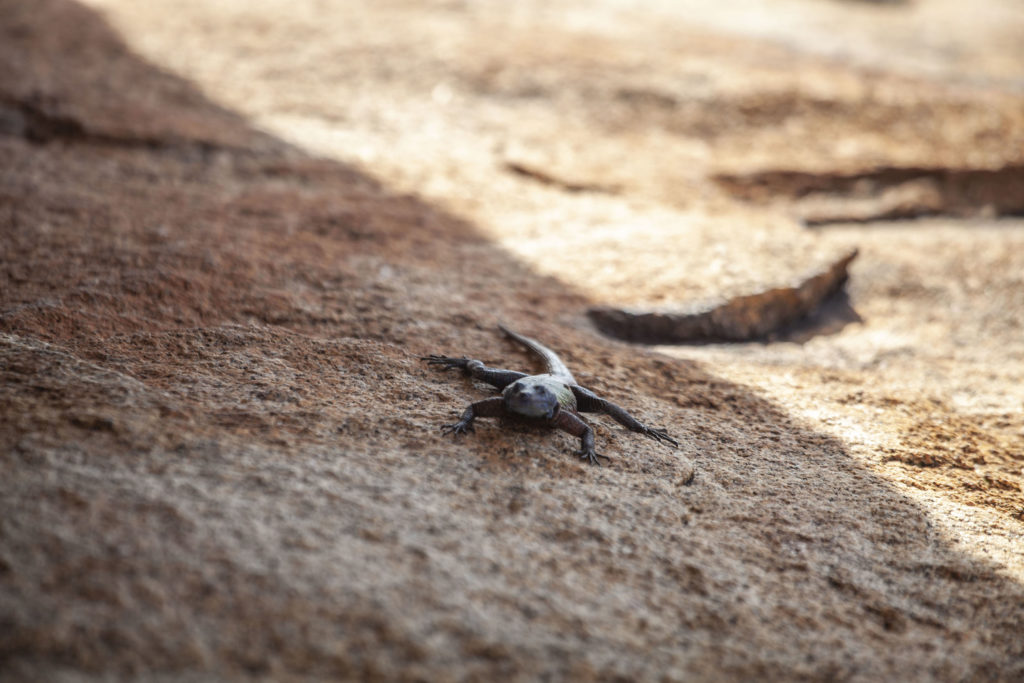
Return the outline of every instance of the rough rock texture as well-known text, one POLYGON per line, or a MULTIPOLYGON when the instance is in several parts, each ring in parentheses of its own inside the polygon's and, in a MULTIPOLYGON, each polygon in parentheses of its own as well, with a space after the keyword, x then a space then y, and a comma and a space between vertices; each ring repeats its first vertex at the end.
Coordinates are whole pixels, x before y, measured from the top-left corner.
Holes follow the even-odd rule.
POLYGON ((987 0, 979 12, 942 0, 890 5, 814 1, 512 3, 259 1, 0 0, 0 677, 10 680, 395 680, 1020 680, 1024 675, 1024 225, 1017 219, 952 218, 803 229, 785 198, 764 204, 734 198, 713 178, 775 170, 849 178, 870 168, 992 169, 1024 164, 1023 19, 1016 1, 987 0), (560 349, 579 380, 681 439, 675 451, 595 420, 610 467, 587 467, 566 454, 572 439, 540 428, 486 425, 457 442, 438 433, 479 390, 434 374, 416 358, 436 351, 524 367, 530 359, 494 331, 501 320, 560 349), (639 348, 601 337, 585 318, 588 306, 692 297, 787 275, 806 253, 843 253, 855 245, 847 306, 772 344, 639 348))

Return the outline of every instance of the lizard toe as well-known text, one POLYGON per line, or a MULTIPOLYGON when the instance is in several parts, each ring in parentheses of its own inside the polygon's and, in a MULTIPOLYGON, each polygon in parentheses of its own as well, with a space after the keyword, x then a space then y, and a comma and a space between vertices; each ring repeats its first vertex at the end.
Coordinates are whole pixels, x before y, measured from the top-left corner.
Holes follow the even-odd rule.
POLYGON ((599 454, 592 450, 581 449, 576 451, 575 454, 583 460, 587 460, 591 464, 601 466, 600 457, 610 462, 611 458, 605 455, 599 454))
POLYGON ((466 423, 461 421, 459 422, 442 426, 442 434, 445 435, 452 434, 457 435, 475 431, 474 426, 470 423, 466 423))
POLYGON ((420 359, 426 361, 428 365, 439 366, 446 368, 454 368, 459 366, 460 362, 466 359, 460 359, 434 354, 425 356, 420 359))
POLYGON ((657 441, 670 444, 676 447, 679 445, 677 441, 669 435, 665 429, 653 428, 647 428, 645 434, 649 437, 657 441))

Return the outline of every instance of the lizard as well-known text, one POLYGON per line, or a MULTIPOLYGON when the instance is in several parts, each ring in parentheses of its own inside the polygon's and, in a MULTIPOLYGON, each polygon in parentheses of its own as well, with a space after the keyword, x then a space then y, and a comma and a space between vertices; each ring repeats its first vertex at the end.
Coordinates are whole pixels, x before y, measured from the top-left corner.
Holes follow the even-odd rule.
POLYGON ((473 421, 479 417, 520 417, 547 423, 580 439, 580 449, 574 453, 591 464, 600 465, 600 458, 611 459, 595 451, 593 429, 581 418, 580 413, 605 413, 628 429, 664 443, 678 447, 678 442, 670 436, 665 429, 653 428, 643 424, 618 405, 600 397, 590 390, 578 384, 566 365, 554 352, 536 340, 499 325, 501 332, 544 360, 546 373, 533 375, 516 371, 488 367, 482 361, 463 357, 459 358, 433 354, 420 358, 429 365, 447 369, 461 369, 464 374, 491 385, 501 392, 501 396, 474 402, 466 408, 457 422, 441 426, 442 433, 458 435, 474 431, 473 421))

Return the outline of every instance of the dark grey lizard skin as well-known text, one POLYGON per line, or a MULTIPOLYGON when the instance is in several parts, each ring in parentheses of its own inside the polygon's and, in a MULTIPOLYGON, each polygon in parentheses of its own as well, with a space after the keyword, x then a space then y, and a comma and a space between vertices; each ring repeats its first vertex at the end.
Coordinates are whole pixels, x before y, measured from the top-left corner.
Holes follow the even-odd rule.
POLYGON ((542 421, 579 438, 582 446, 575 453, 592 464, 600 464, 599 458, 610 458, 595 452, 593 429, 580 417, 579 413, 605 413, 628 429, 656 440, 678 446, 677 442, 663 429, 648 427, 637 420, 621 407, 596 395, 591 391, 577 384, 572 374, 557 355, 538 341, 499 326, 502 332, 536 354, 544 361, 546 373, 537 375, 488 367, 480 360, 434 355, 422 357, 428 364, 446 369, 460 369, 467 375, 492 385, 501 392, 501 396, 472 403, 465 409, 459 421, 442 427, 444 433, 462 434, 473 430, 473 422, 478 417, 506 417, 513 416, 542 421))

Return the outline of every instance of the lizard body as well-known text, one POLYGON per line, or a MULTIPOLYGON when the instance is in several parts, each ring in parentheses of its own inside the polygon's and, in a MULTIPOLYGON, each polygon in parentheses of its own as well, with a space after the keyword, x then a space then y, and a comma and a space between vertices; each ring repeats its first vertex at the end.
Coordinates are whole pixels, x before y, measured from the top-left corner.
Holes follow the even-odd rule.
POLYGON ((458 422, 443 426, 444 433, 462 434, 473 430, 473 422, 478 417, 501 417, 514 416, 543 421, 581 439, 581 448, 575 453, 593 464, 599 464, 599 458, 608 458, 595 452, 593 430, 578 414, 582 412, 605 413, 630 430, 647 436, 656 440, 678 446, 677 442, 663 429, 651 428, 638 421, 620 406, 599 397, 591 391, 577 384, 572 374, 557 355, 538 341, 498 326, 505 334, 537 355, 544 361, 546 373, 537 375, 488 367, 480 360, 433 355, 421 358, 429 364, 448 369, 461 369, 465 374, 490 384, 502 392, 501 396, 472 403, 464 411, 458 422))

